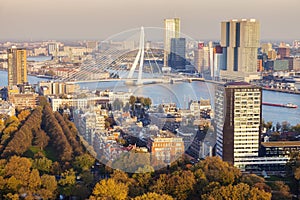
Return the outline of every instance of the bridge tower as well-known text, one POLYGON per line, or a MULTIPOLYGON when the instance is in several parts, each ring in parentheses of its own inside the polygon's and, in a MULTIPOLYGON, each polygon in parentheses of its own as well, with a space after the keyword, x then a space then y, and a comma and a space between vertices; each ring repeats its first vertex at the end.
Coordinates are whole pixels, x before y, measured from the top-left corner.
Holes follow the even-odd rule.
POLYGON ((144 27, 141 27, 140 39, 139 44, 139 49, 136 57, 135 58, 134 62, 128 74, 127 78, 130 79, 134 76, 133 75, 139 61, 139 67, 138 78, 136 84, 138 85, 142 84, 142 75, 144 60, 144 48, 145 38, 144 27))

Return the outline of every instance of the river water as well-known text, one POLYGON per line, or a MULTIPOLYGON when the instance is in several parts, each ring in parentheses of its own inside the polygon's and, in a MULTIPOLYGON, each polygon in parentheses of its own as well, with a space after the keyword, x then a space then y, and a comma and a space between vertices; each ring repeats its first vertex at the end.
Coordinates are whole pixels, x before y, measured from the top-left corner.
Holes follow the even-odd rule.
MULTIPOLYGON (((115 83, 111 82, 91 83, 87 83, 81 84, 82 88, 96 89, 97 88, 106 89, 110 89, 116 91, 131 91, 134 95, 139 96, 147 96, 151 98, 153 102, 153 104, 168 103, 172 102, 177 104, 181 108, 187 108, 189 100, 211 99, 212 105, 214 100, 214 85, 210 83, 199 82, 195 82, 189 83, 185 82, 181 83, 169 84, 162 84, 138 86, 126 86, 121 82, 115 83)), ((291 125, 295 125, 300 123, 300 95, 291 94, 287 93, 283 93, 263 90, 263 102, 276 103, 282 104, 291 103, 298 105, 297 109, 286 108, 282 107, 263 106, 262 109, 263 113, 262 113, 264 121, 272 121, 274 125, 278 122, 288 121, 291 125)), ((4 86, 7 85, 7 72, 3 71, 0 71, 0 86, 4 86)), ((36 83, 45 79, 38 78, 33 76, 28 76, 29 83, 36 83)))

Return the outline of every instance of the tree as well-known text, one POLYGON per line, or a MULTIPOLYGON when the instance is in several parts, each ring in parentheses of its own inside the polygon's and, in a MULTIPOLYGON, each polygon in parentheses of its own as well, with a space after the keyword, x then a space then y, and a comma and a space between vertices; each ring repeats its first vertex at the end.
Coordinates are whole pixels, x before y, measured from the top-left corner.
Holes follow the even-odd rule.
POLYGON ((68 120, 67 117, 63 117, 59 112, 55 112, 54 114, 62 129, 66 137, 72 148, 72 149, 76 156, 80 156, 83 152, 82 146, 81 145, 77 139, 76 139, 78 131, 77 130, 73 123, 68 120))
POLYGON ((79 171, 86 171, 90 170, 92 166, 95 162, 95 158, 94 158, 88 154, 86 153, 80 156, 75 157, 75 160, 73 164, 74 164, 75 169, 77 169, 79 171))
POLYGON ((50 176, 50 175, 45 174, 41 176, 41 187, 39 193, 43 199, 54 199, 54 198, 56 195, 57 186, 57 182, 54 176, 50 176))
POLYGON ((65 196, 70 196, 72 194, 74 186, 75 186, 76 182, 76 178, 75 173, 73 169, 71 169, 66 171, 61 174, 61 178, 58 183, 60 186, 62 194, 67 195, 65 196))
POLYGON ((117 182, 113 179, 109 178, 111 179, 106 180, 102 180, 98 183, 95 186, 92 194, 91 199, 108 199, 106 200, 112 199, 125 200, 127 197, 128 191, 128 187, 127 185, 123 183, 117 182))
POLYGON ((146 165, 142 167, 139 167, 136 172, 132 175, 132 177, 134 180, 132 185, 129 186, 130 196, 138 196, 143 194, 148 191, 148 190, 150 186, 152 175, 154 171, 153 167, 149 166, 150 165, 146 165))
POLYGON ((151 188, 151 192, 152 191, 159 194, 166 194, 170 195, 175 198, 180 200, 187 199, 193 194, 194 186, 196 182, 195 178, 192 172, 184 170, 185 171, 176 171, 173 173, 169 175, 163 174, 161 174, 159 178, 154 184, 151 188))
POLYGON ((239 169, 233 166, 226 162, 224 162, 218 157, 207 157, 206 159, 201 162, 197 163, 198 164, 194 167, 197 169, 198 168, 202 169, 206 177, 209 182, 214 182, 212 181, 218 182, 222 185, 226 185, 233 184, 237 178, 241 177, 241 173, 239 169))
POLYGON ((5 127, 4 122, 1 118, 0 120, 0 134, 2 132, 5 127))
POLYGON ((274 122, 270 121, 266 123, 263 121, 263 127, 264 127, 268 130, 270 130, 272 128, 273 124, 273 123, 274 122))
POLYGON ((145 98, 144 101, 145 106, 148 108, 151 106, 152 102, 151 98, 145 98))
POLYGON ((35 158, 32 162, 32 168, 36 169, 43 173, 47 173, 50 172, 52 165, 52 161, 46 158, 47 157, 44 157, 40 158, 35 158))
POLYGON ((129 104, 133 106, 134 105, 136 101, 136 97, 135 96, 131 96, 130 95, 129 104))
MULTIPOLYGON (((291 130, 297 132, 299 135, 300 133, 300 124, 296 124, 298 125, 292 126, 291 130)), ((1 132, 1 128, 0 130, 1 132)))
POLYGON ((158 194, 153 192, 149 192, 140 196, 135 197, 134 200, 162 200, 160 199, 168 200, 172 200, 174 199, 170 196, 165 194, 158 194))
POLYGON ((5 177, 10 177, 14 176, 16 179, 21 180, 28 180, 30 173, 31 163, 29 159, 25 158, 26 157, 12 156, 4 169, 5 175, 5 177))
POLYGON ((241 179, 241 182, 247 184, 251 187, 255 187, 259 189, 259 190, 263 190, 267 192, 271 192, 271 190, 270 186, 269 186, 265 183, 265 179, 254 174, 244 174, 241 179))
POLYGON ((43 108, 42 126, 43 130, 45 130, 50 138, 51 143, 50 144, 52 148, 54 148, 58 158, 62 161, 70 161, 72 158, 73 152, 72 148, 65 135, 62 128, 55 117, 49 105, 45 105, 44 110, 43 108))
POLYGON ((291 126, 290 123, 286 122, 288 121, 283 121, 282 124, 282 130, 283 132, 291 130, 291 126))
POLYGON ((259 200, 270 200, 271 198, 271 194, 264 191, 261 191, 254 187, 252 189, 249 185, 242 183, 240 183, 234 186, 233 185, 223 186, 220 188, 214 190, 210 193, 202 195, 202 199, 208 199, 221 200, 225 199, 242 200, 250 200, 254 199, 259 200))
POLYGON ((23 110, 17 115, 19 116, 17 116, 20 122, 24 121, 31 113, 29 110, 23 110))
POLYGON ((39 190, 41 185, 41 181, 39 173, 37 169, 33 169, 30 174, 28 182, 28 191, 29 191, 31 195, 36 194, 37 194, 39 190))
POLYGON ((287 186, 284 182, 280 181, 275 181, 273 188, 274 192, 275 191, 272 199, 277 200, 290 200, 292 199, 292 195, 290 194, 290 190, 289 186, 287 186))
POLYGON ((9 125, 18 127, 20 123, 18 118, 15 116, 12 116, 8 117, 5 121, 5 126, 8 127, 9 125))

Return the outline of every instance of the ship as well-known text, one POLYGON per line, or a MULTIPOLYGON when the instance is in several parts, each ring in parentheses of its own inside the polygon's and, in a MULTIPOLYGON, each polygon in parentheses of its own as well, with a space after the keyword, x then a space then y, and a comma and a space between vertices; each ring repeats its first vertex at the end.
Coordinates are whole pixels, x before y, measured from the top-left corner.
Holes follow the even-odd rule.
POLYGON ((295 104, 291 103, 283 104, 279 104, 271 103, 263 102, 262 105, 271 106, 279 107, 292 108, 297 108, 299 107, 295 104))

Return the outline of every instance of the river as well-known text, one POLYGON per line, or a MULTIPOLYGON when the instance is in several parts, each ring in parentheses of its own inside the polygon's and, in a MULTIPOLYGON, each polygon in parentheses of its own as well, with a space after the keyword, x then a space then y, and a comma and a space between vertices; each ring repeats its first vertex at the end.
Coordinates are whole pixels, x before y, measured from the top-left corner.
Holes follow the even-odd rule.
MULTIPOLYGON (((97 88, 105 89, 109 89, 117 91, 131 91, 134 95, 139 96, 147 96, 151 98, 154 104, 174 102, 181 108, 187 108, 189 100, 211 99, 212 105, 214 98, 214 85, 210 83, 198 82, 194 82, 190 83, 182 82, 184 83, 167 84, 147 85, 136 87, 138 86, 126 86, 121 82, 115 83, 109 82, 93 83, 89 83, 81 84, 82 88, 96 89, 97 88)), ((283 93, 263 90, 263 102, 276 103, 282 104, 291 103, 298 105, 298 109, 295 109, 280 107, 263 106, 262 113, 264 121, 272 121, 274 125, 278 122, 288 121, 291 125, 295 125, 300 123, 300 95, 291 94, 287 93, 283 93)), ((7 85, 7 71, 0 71, 0 87, 7 85)), ((29 83, 33 84, 46 79, 39 78, 32 76, 28 76, 29 83)))

